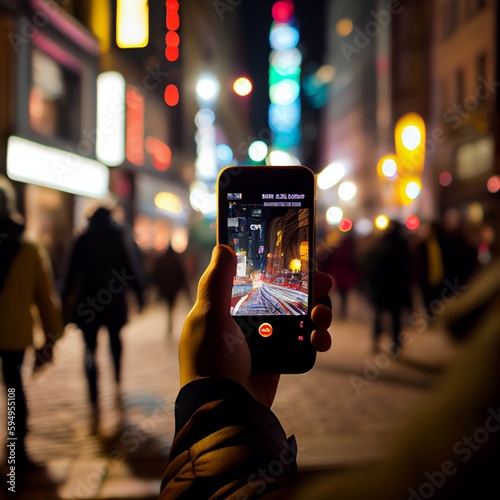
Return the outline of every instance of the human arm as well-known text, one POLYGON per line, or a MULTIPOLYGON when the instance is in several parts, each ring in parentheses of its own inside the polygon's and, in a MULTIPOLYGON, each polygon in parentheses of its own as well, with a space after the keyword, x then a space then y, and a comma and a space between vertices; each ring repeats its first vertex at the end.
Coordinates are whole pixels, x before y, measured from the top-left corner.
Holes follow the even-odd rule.
POLYGON ((39 370, 43 365, 52 360, 54 343, 63 335, 64 327, 60 301, 56 291, 53 274, 49 258, 45 250, 39 245, 36 252, 36 271, 34 297, 34 301, 38 309, 45 337, 45 341, 43 346, 37 350, 35 364, 35 371, 39 370))
MULTIPOLYGON (((287 438, 279 421, 270 409, 278 387, 279 375, 253 375, 250 370, 251 363, 250 354, 245 338, 230 313, 231 288, 236 269, 236 259, 233 250, 225 245, 214 248, 211 262, 200 280, 195 304, 185 321, 179 345, 180 391, 176 401, 176 432, 162 486, 161 499, 186 495, 227 498, 231 493, 231 498, 254 498, 288 486, 296 473, 296 451, 294 437, 287 438)), ((331 310, 323 304, 313 308, 312 317, 317 327, 312 336, 312 342, 318 351, 325 351, 332 345, 328 329, 331 322, 331 310)), ((331 286, 331 279, 319 272, 316 277, 316 291, 318 296, 327 296, 331 286)))

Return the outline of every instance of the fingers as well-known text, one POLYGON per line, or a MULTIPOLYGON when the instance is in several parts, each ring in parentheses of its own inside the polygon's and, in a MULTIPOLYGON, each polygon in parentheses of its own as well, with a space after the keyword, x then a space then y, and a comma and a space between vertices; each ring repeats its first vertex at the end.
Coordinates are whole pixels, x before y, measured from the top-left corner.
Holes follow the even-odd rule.
POLYGON ((236 271, 236 256, 231 247, 224 245, 218 245, 213 249, 211 261, 201 278, 198 287, 197 302, 199 306, 207 306, 213 314, 229 315, 230 311, 231 296, 233 281, 236 271))
POLYGON ((318 352, 324 352, 328 351, 331 347, 332 342, 331 341, 331 337, 328 331, 324 330, 313 330, 311 337, 311 341, 313 345, 318 352))
POLYGON ((311 319, 317 328, 326 330, 330 327, 332 320, 332 312, 327 306, 323 305, 318 305, 313 308, 311 315, 311 319))
POLYGON ((328 295, 333 286, 333 280, 329 275, 319 271, 315 271, 315 296, 320 297, 328 295))
POLYGON ((312 344, 318 352, 324 352, 330 349, 331 345, 331 337, 328 331, 332 321, 332 310, 323 305, 319 305, 313 308, 311 316, 313 322, 317 328, 312 332, 311 339, 312 344))

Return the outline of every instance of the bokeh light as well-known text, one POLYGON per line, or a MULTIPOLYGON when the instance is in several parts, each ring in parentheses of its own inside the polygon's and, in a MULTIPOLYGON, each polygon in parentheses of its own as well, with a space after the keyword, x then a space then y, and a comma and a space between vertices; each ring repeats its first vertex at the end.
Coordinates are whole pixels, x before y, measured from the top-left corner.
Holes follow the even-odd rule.
POLYGON ((339 224, 343 217, 343 212, 341 208, 339 207, 333 206, 335 207, 330 207, 326 212, 326 219, 329 224, 334 225, 339 224))
POLYGON ((444 187, 448 186, 452 183, 453 179, 452 175, 450 172, 444 171, 439 174, 438 180, 440 185, 444 187))
POLYGON ((258 140, 251 143, 248 149, 248 155, 250 159, 256 162, 263 161, 266 157, 268 153, 268 147, 266 143, 260 140, 258 140))
POLYGON ((353 225, 352 221, 349 219, 347 218, 345 218, 341 220, 339 224, 339 229, 343 232, 347 232, 352 229, 353 225))
POLYGON ((351 20, 347 18, 342 18, 344 19, 339 20, 336 25, 336 30, 338 35, 343 37, 348 35, 352 32, 353 26, 353 24, 351 20))
POLYGON ((420 220, 418 216, 414 214, 407 216, 405 223, 406 227, 410 230, 415 230, 419 228, 420 224, 420 220))
POLYGON ((386 215, 382 214, 376 217, 374 223, 376 228, 380 230, 386 230, 389 225, 389 219, 386 215))
POLYGON ((325 190, 330 188, 335 185, 342 179, 345 174, 345 169, 343 165, 337 162, 329 164, 325 169, 318 174, 317 179, 317 184, 320 190, 325 190))
POLYGON ((252 84, 248 78, 244 77, 240 77, 235 80, 233 84, 233 89, 236 94, 241 96, 245 96, 249 95, 252 90, 252 84))
POLYGON ((340 185, 338 189, 338 195, 341 200, 345 201, 349 201, 354 198, 357 192, 357 188, 355 184, 354 183, 350 181, 346 181, 341 184, 340 185))
POLYGON ((490 177, 487 182, 487 188, 490 193, 497 193, 500 189, 500 176, 496 175, 495 175, 491 177, 490 177))

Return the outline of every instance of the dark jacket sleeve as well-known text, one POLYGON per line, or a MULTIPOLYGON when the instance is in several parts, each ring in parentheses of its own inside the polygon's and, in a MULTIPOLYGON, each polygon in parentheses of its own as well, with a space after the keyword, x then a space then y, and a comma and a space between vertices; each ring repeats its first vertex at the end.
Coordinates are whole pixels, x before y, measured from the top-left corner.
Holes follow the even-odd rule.
POLYGON ((162 483, 160 499, 192 499, 197 498, 224 499, 228 498, 242 500, 263 497, 288 488, 296 475, 296 445, 294 436, 287 439, 284 430, 273 412, 255 400, 245 389, 235 382, 225 378, 205 378, 191 382, 182 388, 176 400, 176 431, 162 483))

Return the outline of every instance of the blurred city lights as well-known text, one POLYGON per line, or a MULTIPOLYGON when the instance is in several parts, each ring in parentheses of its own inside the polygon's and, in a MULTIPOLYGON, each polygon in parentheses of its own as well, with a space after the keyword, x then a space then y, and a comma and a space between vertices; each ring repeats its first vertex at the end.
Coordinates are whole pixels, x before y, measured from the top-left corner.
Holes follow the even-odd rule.
POLYGON ((144 146, 144 141, 145 119, 144 113, 145 109, 144 97, 140 91, 133 86, 129 86, 126 91, 126 139, 125 143, 126 151, 126 157, 129 162, 137 166, 144 165, 145 161, 144 146))
POLYGON ((149 39, 149 13, 148 0, 117 0, 116 29, 116 42, 118 47, 123 48, 141 48, 147 46, 149 39))
POLYGON ((7 146, 7 174, 10 179, 48 187, 70 193, 93 198, 102 198, 108 193, 109 177, 109 169, 103 164, 80 155, 43 145, 15 136, 9 136, 7 146))
POLYGON ((167 212, 171 213, 175 215, 179 215, 182 210, 182 202, 178 196, 170 192, 159 192, 154 198, 154 203, 156 207, 167 212))
POLYGON ((299 97, 300 89, 298 82, 290 79, 284 79, 279 82, 271 86, 269 90, 269 94, 271 103, 284 105, 288 105, 293 103, 299 97))
POLYGON ((197 83, 196 88, 196 92, 199 97, 204 101, 212 101, 216 99, 218 95, 220 88, 219 82, 213 75, 205 74, 200 77, 197 83))
POLYGON ((195 123, 198 128, 208 127, 212 126, 215 122, 215 115, 212 110, 205 108, 201 108, 196 114, 194 119, 195 123))
POLYGON ((386 215, 381 214, 376 217, 374 223, 376 228, 380 230, 386 230, 389 225, 390 220, 389 219, 386 215))
POLYGON ((477 202, 475 202, 470 204, 467 210, 467 214, 468 218, 471 222, 477 223, 482 221, 484 217, 484 212, 483 208, 481 204, 477 202))
POLYGON ((273 150, 269 155, 269 164, 275 166, 299 165, 300 161, 295 157, 289 153, 284 151, 278 150, 273 150))
POLYGON ((270 44, 273 50, 285 50, 290 49, 297 46, 300 37, 297 28, 293 26, 287 24, 281 23, 273 23, 270 34, 270 44))
POLYGON ((413 214, 414 215, 409 215, 406 219, 405 223, 406 227, 410 230, 417 230, 420 225, 420 220, 418 216, 413 214))
POLYGON ((236 94, 242 96, 247 96, 252 90, 252 84, 248 78, 244 77, 240 77, 235 80, 233 84, 233 89, 236 94))
POLYGON ((339 20, 336 25, 336 30, 338 35, 343 37, 348 35, 352 32, 353 26, 353 24, 351 20, 346 18, 342 18, 344 19, 339 20))
POLYGON ((395 176, 397 172, 397 166, 396 161, 392 158, 386 158, 383 162, 381 168, 382 172, 385 176, 390 178, 395 176))
POLYGON ((181 253, 185 251, 188 245, 188 232, 187 228, 183 226, 173 228, 171 236, 170 241, 171 248, 178 253, 181 253))
POLYGON ((406 184, 405 191, 406 196, 412 200, 416 199, 419 195, 421 191, 421 187, 418 182, 414 181, 411 181, 406 184))
POLYGON ((333 66, 329 65, 322 65, 316 72, 316 76, 319 81, 324 84, 327 84, 331 82, 335 76, 335 69, 333 66))
POLYGON ((154 137, 151 136, 147 137, 145 142, 146 150, 151 156, 153 165, 156 169, 162 171, 167 170, 170 166, 171 162, 172 154, 170 147, 162 141, 154 137))
POLYGON ((338 195, 341 200, 345 201, 349 201, 355 197, 357 191, 357 187, 356 186, 353 182, 349 181, 346 181, 339 185, 338 191, 338 195))
POLYGON ((404 128, 402 132, 402 141, 404 146, 409 150, 414 150, 420 145, 421 141, 421 134, 418 128, 413 125, 409 125, 404 128))
POLYGON ((343 232, 347 232, 352 229, 353 225, 352 221, 349 219, 347 218, 345 218, 341 220, 339 224, 339 229, 343 232))
POLYGON ((370 219, 366 218, 360 218, 356 223, 354 227, 354 230, 356 234, 363 237, 368 236, 373 230, 374 225, 372 221, 370 219))
POLYGON ((180 35, 177 31, 180 26, 179 8, 179 4, 178 0, 166 0, 166 18, 165 23, 167 31, 165 38, 165 58, 170 62, 174 62, 178 60, 179 56, 180 35))
POLYGON ((118 72, 114 71, 109 71, 100 74, 97 79, 97 121, 96 146, 96 156, 98 160, 110 166, 118 166, 125 160, 125 134, 126 84, 124 77, 118 72))
POLYGON ((300 259, 292 259, 289 266, 289 269, 294 272, 299 272, 301 269, 302 264, 300 259))
POLYGON ((258 140, 251 143, 248 149, 248 155, 251 160, 257 162, 263 161, 266 157, 268 153, 268 147, 266 143, 262 141, 258 140))
POLYGON ((179 92, 178 87, 174 84, 170 84, 166 86, 164 93, 164 100, 167 105, 172 107, 177 105, 179 102, 179 92))
POLYGON ((279 75, 283 76, 287 76, 295 74, 298 70, 302 61, 302 53, 295 47, 291 49, 285 50, 272 51, 270 57, 270 65, 279 75))
POLYGON ((333 206, 335 207, 330 207, 326 212, 326 219, 329 224, 334 225, 339 224, 343 217, 343 212, 341 208, 339 207, 333 206))
POLYGON ((220 144, 216 146, 216 152, 217 158, 222 164, 227 165, 232 161, 233 157, 233 152, 229 145, 225 144, 220 144))
POLYGON ((294 6, 292 1, 288 0, 281 0, 274 3, 272 9, 272 16, 275 21, 279 23, 284 23, 288 22, 293 18, 294 12, 294 6))
POLYGON ((438 180, 440 185, 444 187, 448 186, 452 183, 453 179, 453 178, 450 172, 444 171, 439 174, 439 176, 438 180))
POLYGON ((205 215, 207 215, 215 212, 216 208, 216 196, 215 192, 211 192, 206 184, 200 181, 196 181, 191 185, 190 189, 190 193, 189 200, 191 205, 193 209, 205 215))
POLYGON ((337 184, 345 175, 345 167, 341 164, 337 162, 333 162, 326 167, 318 174, 317 179, 317 185, 321 190, 325 190, 330 188, 337 184))
POLYGON ((487 182, 487 188, 490 193, 497 193, 500 189, 500 176, 496 175, 494 175, 489 178, 487 182))

